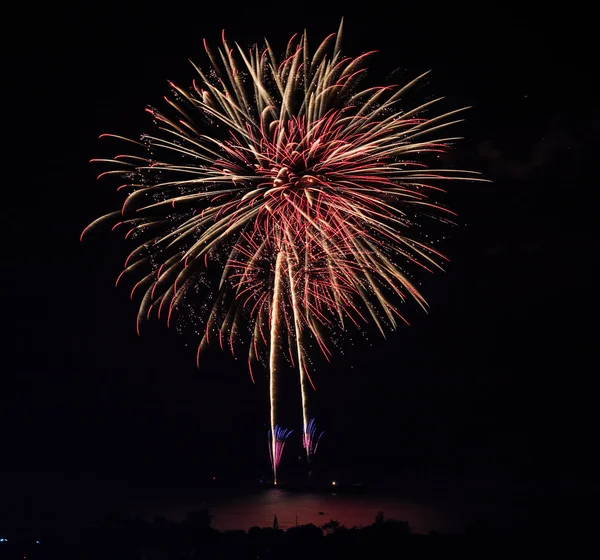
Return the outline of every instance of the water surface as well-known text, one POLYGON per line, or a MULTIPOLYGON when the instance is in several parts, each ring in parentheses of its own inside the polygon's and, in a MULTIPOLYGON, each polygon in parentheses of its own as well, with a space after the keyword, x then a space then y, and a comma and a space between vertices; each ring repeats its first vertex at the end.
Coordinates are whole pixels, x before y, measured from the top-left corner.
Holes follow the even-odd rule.
POLYGON ((466 525, 477 520, 482 513, 476 509, 462 506, 460 512, 433 502, 362 494, 348 494, 317 492, 300 492, 284 489, 266 488, 260 491, 241 492, 236 495, 209 495, 194 499, 188 498, 167 499, 151 503, 130 503, 128 509, 150 519, 157 516, 163 516, 174 521, 182 520, 187 512, 200 509, 208 509, 213 516, 212 526, 219 530, 246 530, 253 526, 271 527, 276 514, 279 528, 285 529, 295 525, 312 523, 319 526, 333 519, 348 527, 369 525, 373 523, 378 512, 384 512, 385 518, 408 521, 414 532, 426 533, 432 530, 447 533, 463 532, 466 525))

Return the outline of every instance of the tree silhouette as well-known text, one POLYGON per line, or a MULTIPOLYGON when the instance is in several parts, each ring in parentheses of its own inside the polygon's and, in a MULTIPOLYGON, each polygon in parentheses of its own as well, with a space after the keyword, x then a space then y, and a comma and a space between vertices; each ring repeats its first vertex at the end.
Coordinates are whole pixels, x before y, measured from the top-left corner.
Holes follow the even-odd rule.
POLYGON ((328 533, 333 532, 340 527, 340 522, 336 520, 331 519, 330 521, 321 526, 322 529, 328 533))

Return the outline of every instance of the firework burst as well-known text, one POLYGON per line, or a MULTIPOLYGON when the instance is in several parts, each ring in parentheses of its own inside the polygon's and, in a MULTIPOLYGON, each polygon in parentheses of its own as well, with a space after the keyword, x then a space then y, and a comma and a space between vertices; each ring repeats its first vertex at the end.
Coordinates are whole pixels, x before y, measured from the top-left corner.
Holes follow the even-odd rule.
POLYGON ((427 168, 424 157, 446 151, 457 138, 443 131, 458 121, 459 110, 427 116, 437 98, 404 111, 399 108, 409 90, 426 75, 420 76, 405 86, 359 87, 370 52, 352 59, 341 54, 341 27, 311 54, 305 32, 290 39, 284 58, 278 60, 269 44, 246 50, 224 38, 216 52, 204 45, 212 67, 206 72, 195 66, 198 76, 189 90, 171 84, 173 93, 168 114, 149 107, 158 131, 137 141, 111 135, 138 149, 138 154, 97 160, 112 167, 99 176, 125 177, 120 189, 127 194, 122 208, 93 222, 87 229, 107 223, 142 241, 131 253, 117 282, 130 275, 136 278, 131 294, 142 293, 136 327, 155 314, 171 323, 175 313, 198 312, 202 326, 197 358, 210 341, 235 350, 236 340, 247 341, 247 358, 253 382, 253 365, 260 361, 268 366, 270 380, 271 432, 275 432, 281 356, 285 354, 299 373, 304 434, 309 433, 307 391, 312 384, 306 347, 310 338, 330 360, 330 333, 334 327, 344 331, 348 325, 373 322, 382 333, 404 321, 397 304, 411 299, 426 310, 426 303, 403 267, 412 263, 429 271, 440 269, 445 257, 414 234, 422 214, 453 215, 430 198, 443 180, 481 180, 474 172, 427 168))
POLYGON ((269 442, 269 448, 272 467, 274 478, 274 484, 278 484, 277 474, 277 470, 280 463, 284 447, 287 439, 293 431, 291 430, 285 429, 277 425, 275 425, 273 430, 269 430, 268 434, 269 442))
POLYGON ((309 421, 308 425, 304 431, 303 436, 303 445, 306 451, 309 463, 316 453, 320 440, 323 436, 324 432, 317 434, 316 421, 314 418, 309 421))

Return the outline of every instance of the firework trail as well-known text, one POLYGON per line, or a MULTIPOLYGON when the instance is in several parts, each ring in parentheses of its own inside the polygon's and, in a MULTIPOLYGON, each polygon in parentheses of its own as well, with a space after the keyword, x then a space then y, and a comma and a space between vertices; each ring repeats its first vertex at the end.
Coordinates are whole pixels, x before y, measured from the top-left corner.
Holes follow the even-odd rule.
POLYGON ((148 108, 159 130, 136 141, 112 135, 138 149, 138 154, 95 160, 112 166, 99 177, 114 176, 125 178, 120 188, 126 195, 122 209, 95 220, 85 231, 106 223, 125 231, 125 238, 144 240, 131 252, 117 281, 130 274, 138 279, 130 293, 142 292, 136 329, 153 315, 190 324, 200 337, 197 359, 212 340, 235 352, 236 343, 246 343, 251 380, 255 363, 268 365, 271 432, 275 432, 281 356, 286 355, 299 374, 303 433, 308 433, 307 387, 313 387, 306 348, 315 343, 329 361, 333 332, 344 333, 348 326, 372 321, 383 334, 405 320, 396 305, 411 299, 426 310, 427 304, 404 269, 413 264, 431 272, 447 259, 419 235, 423 218, 436 214, 445 222, 453 214, 429 198, 443 180, 483 180, 470 171, 428 168, 423 158, 445 152, 457 138, 444 134, 445 128, 459 121, 458 110, 426 117, 437 98, 405 110, 399 109, 408 92, 425 74, 404 86, 360 87, 370 52, 352 59, 341 55, 341 26, 311 54, 305 33, 291 38, 284 57, 279 61, 268 43, 246 50, 222 37, 222 47, 214 51, 204 44, 211 66, 207 72, 195 66, 198 76, 189 90, 174 85, 169 114, 148 108))
POLYGON ((293 431, 281 427, 277 425, 268 432, 270 456, 274 478, 274 484, 278 484, 277 474, 277 470, 280 463, 284 447, 287 439, 293 431), (272 437, 274 433, 276 437, 272 437))
POLYGON ((308 423, 307 429, 303 432, 303 445, 306 451, 308 460, 309 462, 316 453, 318 446, 320 440, 324 433, 324 431, 317 435, 316 422, 314 418, 308 423))

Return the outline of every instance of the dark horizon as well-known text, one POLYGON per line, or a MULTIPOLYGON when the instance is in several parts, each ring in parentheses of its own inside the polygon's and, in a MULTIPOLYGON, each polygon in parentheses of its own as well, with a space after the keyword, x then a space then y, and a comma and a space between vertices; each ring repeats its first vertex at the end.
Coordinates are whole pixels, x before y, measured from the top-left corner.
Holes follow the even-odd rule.
MULTIPOLYGON (((595 177, 590 168, 597 118, 586 45, 556 36, 575 22, 574 14, 513 13, 505 4, 491 5, 487 14, 456 11, 428 15, 432 26, 395 26, 398 17, 423 21, 424 14, 394 11, 345 14, 344 50, 351 56, 377 48, 367 79, 373 86, 393 73, 393 80, 406 81, 431 68, 426 84, 411 100, 443 94, 445 108, 473 106, 455 132, 466 137, 456 147, 454 165, 481 171, 493 183, 450 186, 443 200, 459 214, 460 226, 443 228, 444 251, 452 258, 446 272, 420 278, 430 314, 410 305, 406 313, 411 324, 383 339, 370 327, 368 341, 359 336, 334 355, 330 366, 315 352, 317 390, 312 401, 317 421, 325 433, 318 455, 325 469, 359 481, 398 480, 462 487, 481 481, 497 496, 518 488, 546 496, 556 493, 584 495, 597 489, 596 412, 593 374, 595 335, 595 177)), ((129 246, 120 235, 94 235, 80 244, 79 233, 94 218, 117 207, 120 199, 111 183, 95 182, 99 169, 87 161, 115 151, 97 137, 108 132, 134 137, 153 128, 145 106, 160 106, 169 80, 186 87, 194 74, 188 59, 205 66, 201 38, 217 44, 222 28, 242 45, 267 39, 281 53, 290 35, 306 27, 313 45, 337 29, 341 14, 313 16, 308 8, 289 18, 267 9, 205 13, 193 24, 177 19, 179 27, 162 24, 162 34, 151 31, 153 16, 124 16, 125 35, 116 34, 121 24, 104 14, 82 15, 74 27, 57 8, 47 13, 53 25, 34 28, 26 43, 4 53, 8 83, 3 89, 5 112, 5 200, 2 209, 5 232, 3 290, 7 314, 3 337, 5 350, 0 385, 3 503, 49 507, 62 490, 66 502, 77 495, 77 478, 89 490, 120 482, 123 488, 209 483, 213 475, 233 481, 268 476, 266 376, 262 372, 252 386, 244 361, 212 348, 199 371, 195 368, 195 337, 167 329, 164 322, 152 321, 139 338, 135 331, 136 302, 129 301, 128 287, 113 288, 129 246)), ((294 465, 300 452, 300 408, 291 371, 285 397, 294 434, 281 468, 294 465)))

